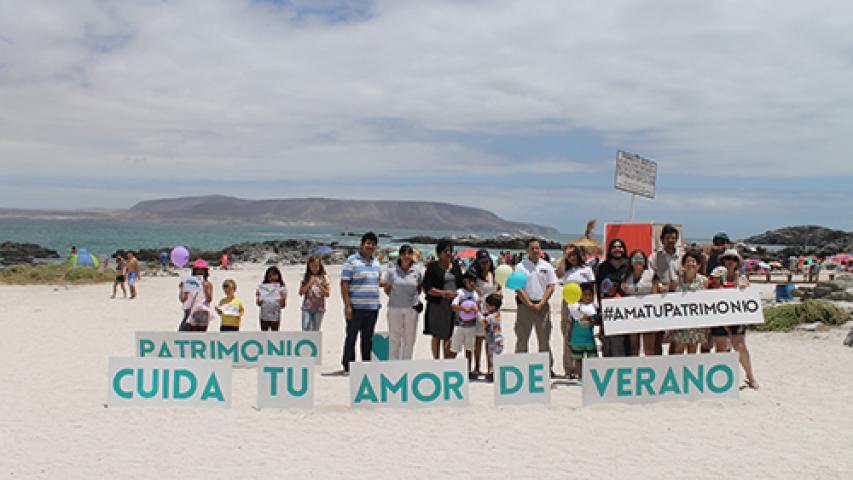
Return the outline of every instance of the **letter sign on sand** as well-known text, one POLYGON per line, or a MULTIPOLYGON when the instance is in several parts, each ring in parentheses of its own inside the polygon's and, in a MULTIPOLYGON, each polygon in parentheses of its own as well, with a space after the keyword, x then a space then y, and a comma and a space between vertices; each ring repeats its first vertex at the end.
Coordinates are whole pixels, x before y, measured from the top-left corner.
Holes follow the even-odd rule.
POLYGON ((120 357, 110 357, 108 373, 108 406, 163 407, 188 406, 193 407, 230 407, 232 398, 231 383, 231 362, 224 361, 120 357))
POLYGON ((467 406, 469 401, 466 359, 460 358, 449 360, 418 360, 371 362, 351 362, 350 375, 350 402, 352 407, 387 407, 418 408, 434 406, 467 406))
POLYGON ((545 404, 550 404, 550 378, 549 357, 547 353, 529 353, 525 354, 511 354, 495 356, 494 365, 494 391, 495 405, 520 404, 528 404, 532 403, 545 404))

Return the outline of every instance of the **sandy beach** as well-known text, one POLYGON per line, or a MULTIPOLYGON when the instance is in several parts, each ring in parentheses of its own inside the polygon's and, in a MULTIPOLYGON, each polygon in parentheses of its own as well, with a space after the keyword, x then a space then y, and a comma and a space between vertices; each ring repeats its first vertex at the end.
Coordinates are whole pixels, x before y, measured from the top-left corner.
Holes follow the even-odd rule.
MULTIPOLYGON (((416 410, 358 410, 348 407, 348 379, 318 376, 314 410, 256 410, 256 370, 234 370, 232 409, 106 408, 108 357, 134 355, 133 340, 135 331, 175 331, 182 315, 177 298, 177 278, 146 277, 139 283, 140 297, 135 300, 109 299, 110 286, 0 286, 5 312, 0 318, 0 390, 4 401, 0 413, 0 471, 8 478, 258 478, 262 476, 289 478, 536 478, 852 478, 853 460, 848 448, 853 438, 853 350, 842 345, 847 327, 823 332, 749 333, 748 341, 761 390, 744 390, 739 400, 660 403, 646 406, 612 405, 581 409, 581 387, 561 385, 552 392, 550 407, 494 407, 492 384, 471 384, 471 407, 416 410)), ((343 329, 338 283, 340 267, 329 267, 333 290, 323 328, 323 371, 339 370, 343 329)), ((223 279, 234 278, 247 308, 242 330, 258 330, 257 309, 251 302, 264 267, 247 265, 241 270, 211 273, 218 301, 223 279)), ((294 291, 304 267, 286 267, 285 280, 291 291, 282 329, 298 330, 300 302, 294 291)), ((419 335, 414 358, 429 359, 429 338, 419 335)), ((512 311, 504 314, 507 345, 514 345, 512 311)), ((561 352, 559 331, 555 328, 550 341, 554 352, 561 352)), ((387 330, 383 313, 376 330, 387 330)), ((769 296, 772 286, 761 286, 769 296)))

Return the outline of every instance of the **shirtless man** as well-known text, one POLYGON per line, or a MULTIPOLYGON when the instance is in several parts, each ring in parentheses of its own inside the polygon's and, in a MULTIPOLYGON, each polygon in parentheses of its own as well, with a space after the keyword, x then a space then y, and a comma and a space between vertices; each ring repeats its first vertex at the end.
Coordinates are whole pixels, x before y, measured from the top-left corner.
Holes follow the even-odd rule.
POLYGON ((137 295, 136 282, 139 281, 141 268, 138 260, 135 256, 134 252, 127 252, 127 282, 130 289, 130 299, 134 299, 137 295))

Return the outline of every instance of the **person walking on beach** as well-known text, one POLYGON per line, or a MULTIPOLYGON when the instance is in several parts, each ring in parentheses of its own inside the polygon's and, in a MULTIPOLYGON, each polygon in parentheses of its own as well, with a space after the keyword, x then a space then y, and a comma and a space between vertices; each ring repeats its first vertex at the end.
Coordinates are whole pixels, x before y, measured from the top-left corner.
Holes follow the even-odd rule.
POLYGON ((378 238, 374 232, 367 232, 362 236, 359 251, 348 258, 342 268, 340 284, 346 322, 346 335, 343 352, 342 363, 344 372, 349 372, 351 362, 355 361, 355 343, 360 335, 361 357, 363 362, 371 361, 372 339, 380 307, 380 297, 379 286, 381 267, 375 255, 378 244, 378 238))
POLYGON ((111 298, 116 298, 117 288, 120 286, 123 293, 123 297, 127 299, 127 291, 125 285, 126 266, 123 258, 120 254, 116 254, 115 258, 116 262, 116 273, 112 291, 112 295, 111 298))
POLYGON ((455 356, 450 349, 450 340, 454 329, 453 320, 453 314, 451 304, 456 295, 456 291, 462 287, 462 271, 460 265, 453 260, 453 246, 451 242, 443 240, 436 244, 436 254, 439 258, 427 266, 424 277, 423 288, 426 293, 427 302, 424 326, 424 334, 432 336, 431 345, 432 354, 434 359, 439 359, 443 353, 444 358, 451 358, 455 356))
POLYGON ((256 304, 260 307, 259 315, 260 331, 279 331, 281 320, 281 312, 285 308, 287 300, 287 289, 280 271, 277 266, 271 266, 266 270, 263 281, 258 287, 256 294, 256 304))
MULTIPOLYGON (((581 286, 588 283, 593 284, 595 280, 593 269, 585 264, 585 251, 582 246, 569 243, 565 246, 563 255, 558 264, 556 275, 560 280, 560 286, 562 287, 570 283, 575 283, 581 286)), ((573 323, 569 313, 568 304, 561 298, 561 319, 560 328, 563 338, 562 364, 565 376, 571 378, 577 376, 570 348, 570 342, 573 323)))
MULTIPOLYGON (((602 298, 611 298, 619 292, 621 287, 621 282, 629 270, 629 265, 626 257, 627 245, 621 238, 614 238, 608 244, 606 259, 599 265, 596 275, 596 284, 599 295, 599 303, 602 298)), ((630 339, 628 335, 604 335, 602 339, 602 356, 607 357, 626 357, 630 351, 630 339)))
POLYGON ((306 264, 306 270, 300 285, 299 294, 303 296, 302 311, 302 331, 319 331, 321 327, 324 314, 326 310, 326 300, 330 295, 330 287, 323 263, 320 255, 315 254, 310 256, 306 264))
POLYGON ((130 299, 135 299, 137 296, 137 291, 136 284, 140 278, 141 272, 141 266, 133 251, 128 251, 127 254, 128 258, 127 265, 127 281, 130 291, 130 299))
MULTIPOLYGON (((713 327, 710 332, 713 338, 717 352, 728 352, 733 348, 738 352, 740 362, 746 375, 745 386, 754 389, 758 389, 758 384, 753 374, 750 355, 745 342, 746 325, 731 325, 723 327, 713 327)), ((743 262, 742 258, 736 249, 728 249, 721 255, 720 260, 725 270, 720 281, 722 288, 746 288, 750 285, 748 278, 739 271, 743 262)))
MULTIPOLYGON (((517 315, 514 329, 517 338, 516 347, 516 353, 528 353, 528 345, 531 331, 535 328, 538 345, 538 352, 548 352, 551 367, 553 367, 553 356, 550 349, 550 337, 552 328, 549 301, 555 289, 557 279, 554 268, 550 263, 542 259, 540 240, 531 237, 527 242, 527 257, 517 265, 515 271, 520 272, 528 278, 524 288, 516 291, 517 315)), ((551 376, 556 376, 551 368, 551 376)))
POLYGON ((402 245, 399 250, 399 256, 397 262, 383 273, 382 284, 383 288, 388 297, 387 319, 390 345, 389 360, 411 360, 417 333, 417 326, 419 310, 415 309, 420 305, 419 296, 423 287, 423 275, 414 265, 413 259, 414 249, 409 245, 402 245))
POLYGON ((209 279, 209 265, 202 259, 198 259, 192 264, 191 277, 184 280, 179 284, 179 300, 182 304, 184 315, 178 330, 180 332, 206 332, 209 321, 210 310, 209 306, 213 300, 213 286, 209 279))

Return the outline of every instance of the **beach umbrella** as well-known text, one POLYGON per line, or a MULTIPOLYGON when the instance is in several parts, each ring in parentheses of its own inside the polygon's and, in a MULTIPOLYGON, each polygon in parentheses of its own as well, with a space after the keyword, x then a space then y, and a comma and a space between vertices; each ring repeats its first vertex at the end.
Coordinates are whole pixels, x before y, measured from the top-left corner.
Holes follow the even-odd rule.
POLYGON ((600 255, 604 252, 601 244, 592 239, 591 235, 596 223, 594 219, 587 222, 584 235, 569 242, 578 246, 583 247, 588 254, 596 255, 600 255))
POLYGON ((457 251, 457 256, 461 258, 475 258, 476 256, 477 250, 468 248, 470 249, 464 249, 458 252, 457 251))
POLYGON ((768 263, 771 268, 779 269, 782 268, 782 263, 779 261, 772 261, 768 263))
POLYGON ((848 261, 853 258, 853 255, 846 253, 840 253, 829 257, 829 261, 830 260, 836 264, 844 264, 848 261))
POLYGON ((326 246, 322 246, 320 247, 319 247, 314 250, 314 254, 321 254, 319 255, 331 253, 334 250, 330 247, 326 246))
POLYGON ((83 266, 95 267, 96 269, 100 264, 100 262, 96 255, 91 254, 87 248, 79 248, 76 254, 71 255, 68 260, 68 265, 72 267, 83 266))
POLYGON ((771 268, 771 267, 768 263, 762 262, 760 262, 757 264, 759 269, 770 270, 771 268))

